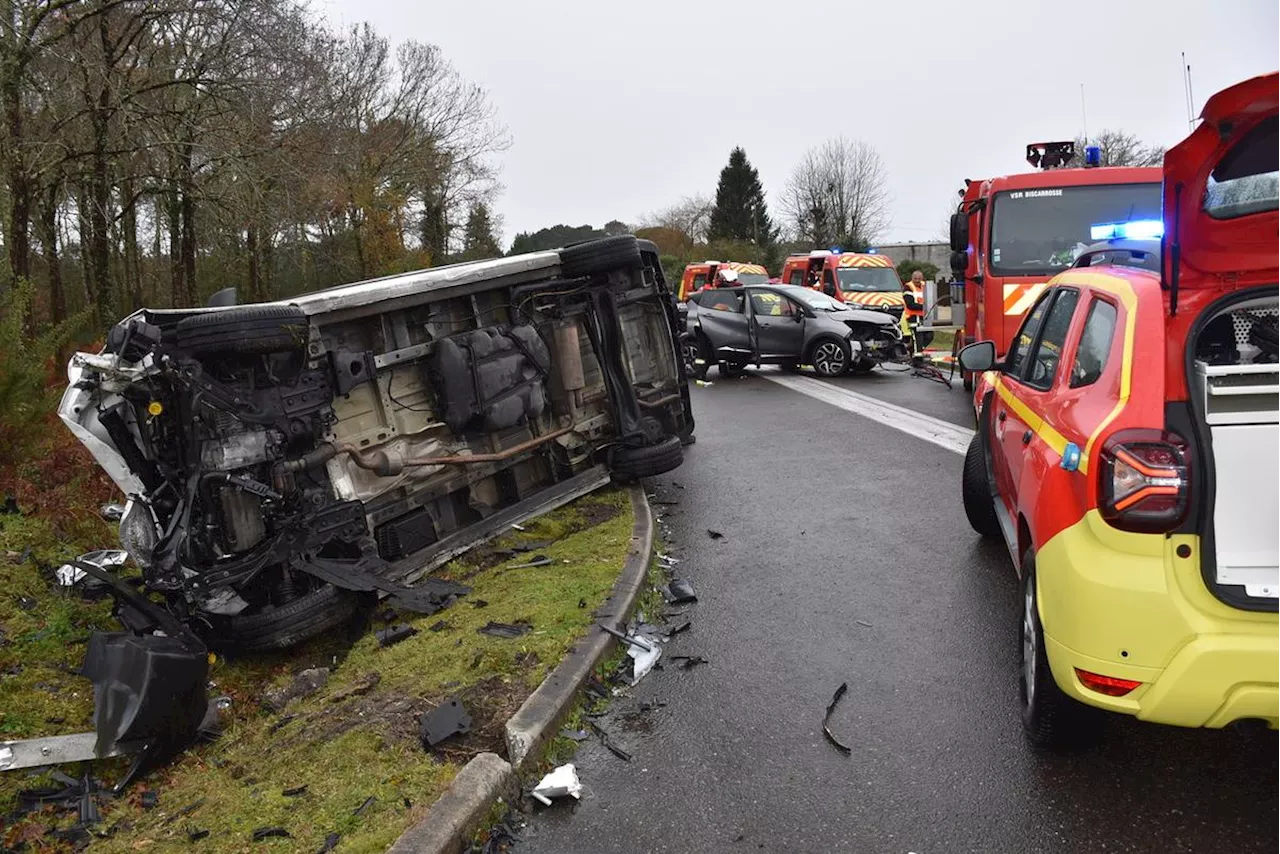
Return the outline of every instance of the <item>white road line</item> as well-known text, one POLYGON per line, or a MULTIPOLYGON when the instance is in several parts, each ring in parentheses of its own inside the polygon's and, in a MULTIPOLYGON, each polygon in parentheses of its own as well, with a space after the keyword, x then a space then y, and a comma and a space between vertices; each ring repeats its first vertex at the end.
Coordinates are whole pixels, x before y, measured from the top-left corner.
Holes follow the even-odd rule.
POLYGON ((929 442, 958 454, 965 454, 975 431, 915 411, 809 377, 761 372, 757 375, 795 391, 929 442))

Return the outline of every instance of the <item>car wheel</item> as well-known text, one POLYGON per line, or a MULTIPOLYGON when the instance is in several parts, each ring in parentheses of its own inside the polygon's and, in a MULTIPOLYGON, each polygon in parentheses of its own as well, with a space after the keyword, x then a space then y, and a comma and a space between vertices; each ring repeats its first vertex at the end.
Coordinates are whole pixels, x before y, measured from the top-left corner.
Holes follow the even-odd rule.
POLYGON ((233 308, 194 315, 179 322, 175 329, 175 345, 195 355, 219 353, 255 355, 296 351, 305 347, 309 333, 307 317, 302 310, 292 306, 259 305, 233 308))
POLYGON ((360 599, 359 594, 327 584, 282 606, 264 609, 252 614, 217 619, 206 639, 213 648, 249 652, 285 649, 345 625, 353 619, 359 610, 360 599))
POLYGON ((718 365, 718 371, 721 376, 727 378, 735 378, 743 375, 747 366, 743 363, 729 362, 721 361, 718 365))
POLYGON ((819 340, 813 348, 810 361, 818 375, 832 377, 841 375, 849 369, 850 361, 850 349, 847 343, 833 338, 825 338, 819 340))
POLYGON ((633 269, 641 266, 642 258, 638 241, 632 235, 621 235, 585 242, 559 250, 562 272, 568 279, 610 272, 617 269, 633 269))
POLYGON ((654 445, 642 447, 618 447, 613 450, 609 462, 610 472, 614 480, 621 483, 630 483, 640 478, 660 475, 676 468, 683 462, 683 447, 681 437, 671 436, 654 445))
POLYGON ((1033 552, 1029 550, 1023 555, 1022 610, 1020 625, 1020 700, 1023 729, 1028 742, 1039 748, 1058 748, 1082 745, 1093 740, 1102 724, 1099 711, 1071 699, 1056 683, 1047 657, 1043 630, 1038 611, 1037 586, 1033 552))
POLYGON ((995 508, 995 499, 990 490, 985 454, 980 435, 975 434, 966 453, 962 476, 962 499, 965 512, 971 527, 984 538, 995 540, 1001 538, 1002 534, 995 508))

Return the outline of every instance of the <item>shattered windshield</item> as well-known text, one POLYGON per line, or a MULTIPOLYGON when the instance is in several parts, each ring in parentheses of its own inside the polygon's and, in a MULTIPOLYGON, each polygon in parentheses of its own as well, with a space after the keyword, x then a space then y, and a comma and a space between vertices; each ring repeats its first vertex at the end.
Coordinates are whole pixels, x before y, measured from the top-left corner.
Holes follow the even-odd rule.
POLYGON ((1092 225, 1133 220, 1158 220, 1161 216, 1160 183, 1032 189, 997 193, 994 198, 991 244, 989 263, 992 273, 998 275, 1050 275, 1070 266, 1091 242, 1090 231, 1092 225))
POLYGON ((895 270, 889 267, 844 267, 836 269, 840 290, 844 292, 900 292, 902 286, 895 270))

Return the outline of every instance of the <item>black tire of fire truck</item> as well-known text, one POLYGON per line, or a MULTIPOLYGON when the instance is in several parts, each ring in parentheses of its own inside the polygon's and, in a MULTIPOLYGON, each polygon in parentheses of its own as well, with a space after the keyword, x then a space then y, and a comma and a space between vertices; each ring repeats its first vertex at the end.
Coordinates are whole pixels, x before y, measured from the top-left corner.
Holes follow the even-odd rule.
POLYGON ((605 273, 618 269, 633 269, 642 265, 642 258, 638 240, 632 235, 621 235, 585 242, 559 250, 562 274, 569 279, 605 273))
POLYGON ((1002 532, 996 512, 994 501, 989 485, 985 452, 980 435, 975 434, 971 441, 965 457, 962 476, 962 499, 965 513, 972 528, 985 539, 996 540, 1002 538, 1002 532))
POLYGON ((718 363, 718 372, 722 378, 736 378, 742 376, 748 366, 744 363, 722 361, 718 363))
POLYGON ((306 345, 308 334, 307 318, 303 310, 290 306, 261 305, 241 307, 196 315, 184 319, 177 324, 175 342, 177 347, 196 355, 216 353, 251 355, 289 352, 303 349, 306 345))
POLYGON ((643 447, 631 447, 623 446, 613 449, 609 461, 609 467, 612 478, 619 483, 631 483, 640 478, 661 475, 676 468, 683 462, 683 443, 679 436, 670 436, 654 445, 643 447))
POLYGON ((1048 749, 1083 747, 1096 741, 1103 723, 1103 713, 1068 696, 1056 683, 1047 657, 1043 627, 1039 618, 1034 553, 1029 548, 1022 558, 1022 606, 1019 622, 1019 680, 1021 715, 1025 737, 1033 747, 1048 749))
POLYGON ((360 609, 360 594, 327 584, 286 604, 249 615, 216 618, 205 639, 213 648, 243 652, 252 652, 284 649, 348 624, 360 609))

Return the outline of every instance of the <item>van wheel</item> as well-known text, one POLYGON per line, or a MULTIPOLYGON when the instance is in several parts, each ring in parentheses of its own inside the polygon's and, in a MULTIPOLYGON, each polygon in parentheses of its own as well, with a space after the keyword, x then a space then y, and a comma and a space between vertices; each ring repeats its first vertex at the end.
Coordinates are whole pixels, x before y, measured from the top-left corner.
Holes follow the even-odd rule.
POLYGON ((819 375, 829 377, 843 375, 850 367, 850 349, 848 343, 834 338, 825 338, 819 340, 813 347, 809 361, 819 375))
POLYGON ((609 463, 610 473, 615 481, 621 483, 631 483, 640 478, 660 475, 676 468, 683 462, 683 443, 679 436, 671 436, 654 445, 642 447, 616 447, 610 457, 609 463))
POLYGON ((984 538, 995 540, 1003 536, 996 513, 994 501, 989 485, 985 454, 980 435, 975 434, 971 441, 965 457, 962 476, 962 499, 965 512, 971 527, 984 538))
POLYGON ((307 317, 302 310, 292 306, 264 305, 252 305, 197 314, 180 320, 175 329, 175 345, 195 355, 223 353, 245 355, 253 355, 291 352, 305 347, 309 333, 307 317))
POLYGON ((327 583, 317 589, 279 607, 266 608, 252 614, 218 619, 213 632, 206 639, 213 648, 247 652, 285 649, 340 627, 351 621, 359 609, 360 595, 327 583))
POLYGON ((1045 646, 1043 628, 1039 618, 1034 553, 1029 549, 1023 556, 1023 605, 1020 623, 1020 699, 1022 723, 1026 738, 1033 747, 1050 749, 1085 745, 1095 740, 1101 727, 1101 711, 1072 700, 1057 684, 1051 671, 1045 646))
POLYGON ((585 242, 559 250, 562 273, 569 279, 611 272, 618 269, 633 269, 641 266, 642 258, 638 241, 633 235, 620 235, 585 242))

